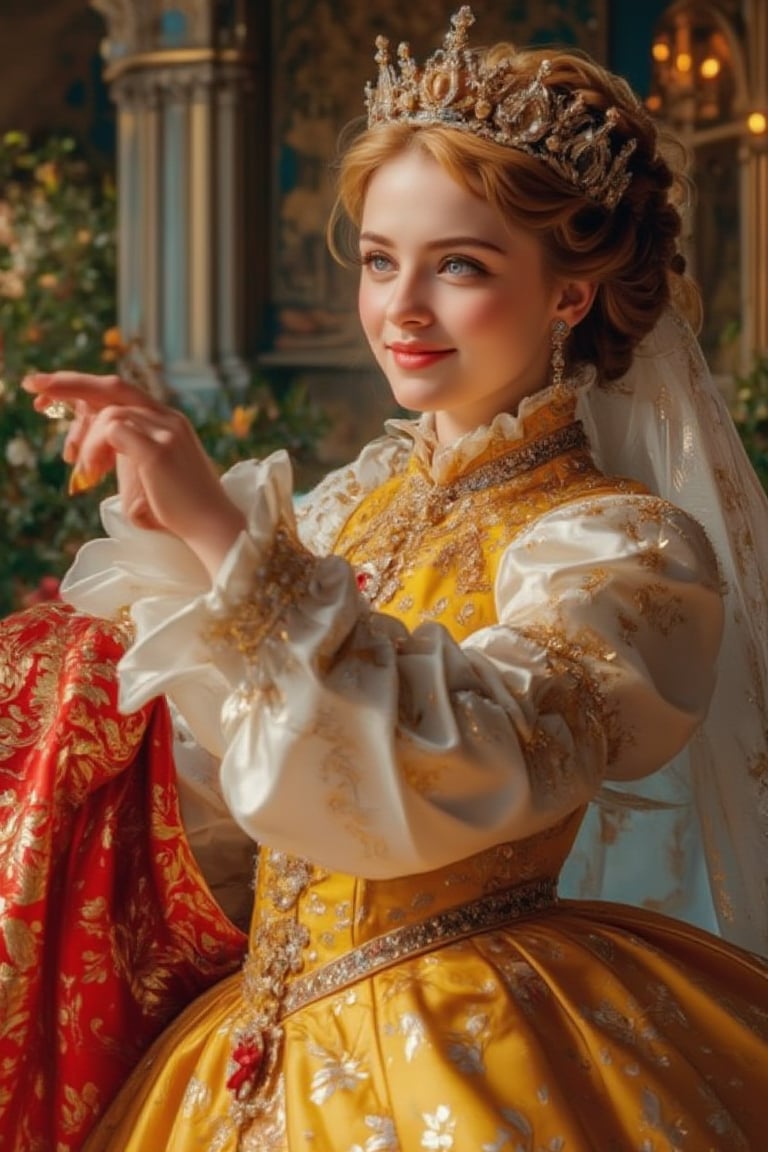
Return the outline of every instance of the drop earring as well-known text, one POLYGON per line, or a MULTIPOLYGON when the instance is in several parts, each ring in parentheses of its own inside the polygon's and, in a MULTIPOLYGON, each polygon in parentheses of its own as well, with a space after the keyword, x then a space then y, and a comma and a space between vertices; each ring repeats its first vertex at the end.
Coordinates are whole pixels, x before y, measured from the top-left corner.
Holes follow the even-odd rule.
POLYGON ((557 318, 552 322, 551 331, 551 384, 556 387, 562 387, 564 378, 565 361, 564 348, 570 332, 570 328, 566 321, 561 318, 557 318))

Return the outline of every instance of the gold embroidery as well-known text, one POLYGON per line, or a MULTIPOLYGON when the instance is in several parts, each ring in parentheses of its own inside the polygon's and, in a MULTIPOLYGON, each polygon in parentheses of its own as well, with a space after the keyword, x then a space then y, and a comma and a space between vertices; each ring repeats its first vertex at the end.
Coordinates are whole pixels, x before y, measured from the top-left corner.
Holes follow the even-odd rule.
POLYGON ((430 609, 424 611, 423 615, 424 619, 439 619, 447 610, 449 606, 449 602, 446 597, 442 597, 434 603, 430 609))
POLYGON ((750 755, 747 761, 749 775, 756 781, 768 788, 768 753, 762 752, 762 753, 750 755))
POLYGON ((126 646, 130 645, 134 642, 136 635, 136 626, 131 615, 130 605, 123 605, 118 611, 115 620, 115 625, 120 631, 124 639, 126 646))
POLYGON ((283 1033, 279 1025, 282 1004, 289 975, 300 971, 304 962, 303 953, 310 940, 308 928, 296 922, 295 906, 312 881, 314 870, 308 862, 276 851, 267 853, 257 867, 266 874, 261 879, 271 911, 265 906, 261 917, 254 926, 249 953, 243 969, 243 1012, 232 1024, 230 1055, 227 1071, 227 1086, 231 1091, 230 1123, 238 1130, 272 1107, 270 1090, 277 1075, 283 1033))
POLYGON ((256 665, 264 639, 276 631, 290 607, 304 596, 316 560, 282 524, 275 531, 273 542, 263 563, 257 567, 248 595, 220 616, 211 621, 206 631, 206 637, 214 645, 223 643, 234 644, 249 665, 256 665))
MULTIPOLYGON (((524 444, 491 437, 490 460, 447 483, 434 483, 415 454, 404 468, 375 490, 351 514, 333 549, 356 567, 361 591, 379 610, 390 606, 410 628, 439 614, 444 603, 451 606, 450 631, 456 640, 496 621, 491 597, 498 564, 508 544, 527 526, 555 507, 581 502, 578 515, 604 515, 603 507, 582 498, 606 493, 631 495, 645 490, 635 482, 603 477, 594 466, 578 423, 573 422, 574 397, 554 412, 536 412, 535 432, 524 444)), ((664 502, 651 501, 658 511, 664 502)), ((448 624, 447 615, 440 615, 441 622, 448 624)))
POLYGON ((442 778, 442 770, 438 767, 413 764, 406 761, 402 769, 403 779, 412 790, 422 796, 434 795, 442 778))
POLYGON ((462 628, 466 628, 469 624, 476 611, 476 607, 471 601, 459 606, 455 616, 456 623, 462 628))
POLYGON ((639 561, 642 566, 654 571, 659 571, 664 568, 665 560, 663 549, 655 545, 647 547, 643 553, 639 556, 639 561))
MULTIPOLYGON (((563 715, 570 732, 583 733, 588 745, 600 742, 601 735, 606 739, 608 764, 615 762, 621 751, 633 737, 620 723, 616 707, 609 704, 605 689, 605 682, 616 653, 587 628, 576 635, 568 634, 561 626, 541 624, 520 628, 520 634, 543 648, 547 653, 550 676, 544 688, 539 710, 542 716, 553 713, 563 715), (590 673, 588 669, 590 662, 596 660, 601 663, 600 676, 590 673)), ((537 768, 536 779, 560 781, 565 767, 563 755, 551 757, 557 746, 551 735, 538 728, 526 747, 528 755, 537 768)))
POLYGON ((327 787, 326 792, 329 809, 340 823, 365 846, 367 853, 372 857, 384 857, 387 853, 387 842, 383 835, 375 836, 369 831, 370 818, 360 800, 360 785, 363 778, 363 772, 359 752, 339 730, 339 726, 333 712, 320 710, 314 723, 307 731, 318 738, 326 747, 321 757, 319 769, 321 776, 327 787))
POLYGON ((667 636, 676 627, 683 623, 685 619, 680 609, 682 601, 679 595, 671 594, 664 584, 652 584, 640 589, 635 593, 634 601, 639 613, 650 627, 667 636))
MULTIPOLYGON (((581 480, 586 488, 603 482, 591 464, 585 436, 579 422, 570 422, 520 446, 506 446, 505 453, 445 484, 434 484, 413 456, 404 475, 396 476, 352 514, 335 548, 362 572, 361 591, 380 608, 404 590, 405 580, 416 571, 431 566, 438 576, 453 575, 459 594, 487 593, 491 587, 487 553, 494 550, 487 523, 496 523, 501 514, 515 529, 530 518, 534 508, 522 498, 533 482, 533 472, 557 459, 558 484, 549 501, 553 504, 561 502, 566 475, 571 483, 581 480), (354 539, 354 547, 345 552, 343 540, 354 539), (466 511, 469 500, 472 505, 471 515, 466 511)), ((432 614, 436 606, 424 603, 421 613, 432 614)))
POLYGON ((583 580, 581 586, 583 590, 587 595, 591 596, 600 591, 606 584, 609 578, 606 569, 602 567, 598 567, 593 569, 583 580))
POLYGON ((0 1081, 0 1110, 8 1099, 8 1085, 19 1087, 8 1137, 20 1148, 49 1147, 49 1135, 57 1133, 57 1147, 80 1146, 131 1063, 181 1005, 180 1001, 232 970, 240 960, 245 941, 213 904, 186 846, 173 792, 163 774, 167 760, 149 761, 148 723, 156 734, 164 731, 160 707, 123 717, 117 710, 116 664, 125 639, 116 623, 80 616, 63 604, 46 604, 2 622, 0 673, 0 870, 3 876, 0 924, 0 1011, 4 1044, 0 1081), (131 885, 121 887, 110 865, 109 852, 131 859, 131 885))

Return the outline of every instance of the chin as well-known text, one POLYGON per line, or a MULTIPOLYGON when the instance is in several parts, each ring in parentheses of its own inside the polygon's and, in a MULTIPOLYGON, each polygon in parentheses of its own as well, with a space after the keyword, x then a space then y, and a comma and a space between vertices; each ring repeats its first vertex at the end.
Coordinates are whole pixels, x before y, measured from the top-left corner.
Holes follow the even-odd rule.
POLYGON ((405 385, 399 382, 390 382, 390 389, 397 404, 404 409, 417 412, 427 412, 440 410, 444 405, 444 396, 435 393, 432 389, 405 385))

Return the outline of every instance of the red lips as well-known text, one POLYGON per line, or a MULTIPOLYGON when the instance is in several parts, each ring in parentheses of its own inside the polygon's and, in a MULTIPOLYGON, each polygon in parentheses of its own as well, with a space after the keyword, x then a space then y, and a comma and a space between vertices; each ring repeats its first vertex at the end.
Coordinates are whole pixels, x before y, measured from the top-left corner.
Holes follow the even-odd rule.
POLYGON ((402 369, 418 370, 426 368, 453 354, 454 349, 436 348, 414 342, 394 342, 387 346, 398 366, 402 369))

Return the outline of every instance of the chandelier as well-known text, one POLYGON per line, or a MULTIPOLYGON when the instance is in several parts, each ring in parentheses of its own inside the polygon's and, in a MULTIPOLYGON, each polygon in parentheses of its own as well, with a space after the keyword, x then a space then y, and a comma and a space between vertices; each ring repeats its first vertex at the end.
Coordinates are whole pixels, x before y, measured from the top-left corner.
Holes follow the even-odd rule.
POLYGON ((740 50, 732 29, 712 4, 684 2, 672 5, 659 21, 651 46, 651 88, 646 104, 651 113, 698 142, 748 134, 755 138, 768 137, 768 111, 747 108, 746 79, 740 50))
POLYGON ((736 81, 732 51, 726 34, 705 7, 697 6, 674 7, 661 21, 651 46, 652 70, 651 92, 647 102, 650 111, 679 128, 695 130, 733 122, 735 110, 736 81))

